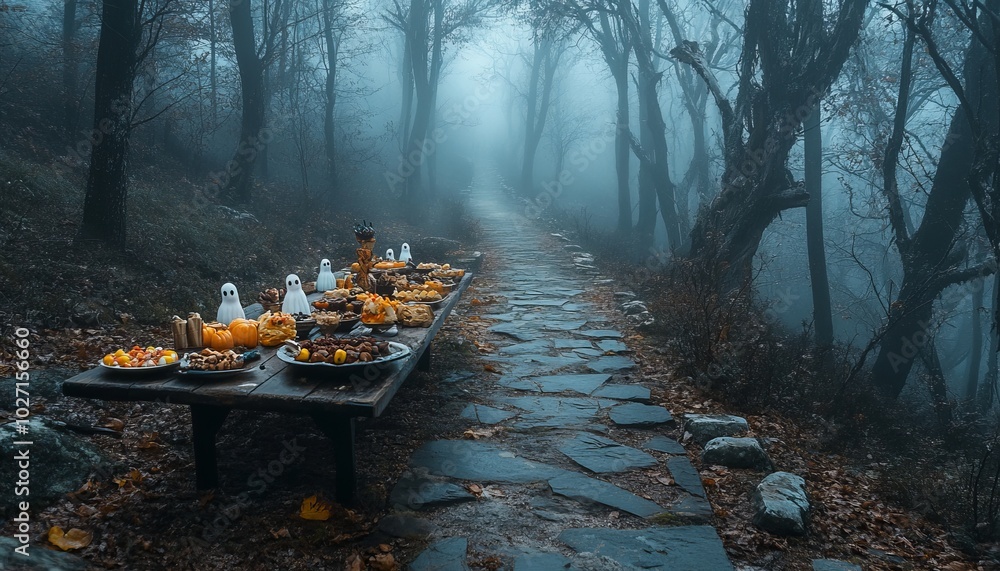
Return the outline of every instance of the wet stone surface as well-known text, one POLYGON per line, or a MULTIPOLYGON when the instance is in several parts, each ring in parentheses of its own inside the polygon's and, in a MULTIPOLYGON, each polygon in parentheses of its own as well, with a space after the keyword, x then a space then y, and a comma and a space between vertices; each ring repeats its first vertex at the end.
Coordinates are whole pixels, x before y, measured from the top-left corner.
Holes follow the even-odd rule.
POLYGON ((381 520, 379 532, 427 546, 405 567, 416 571, 481 569, 483 561, 496 556, 506 571, 536 571, 618 569, 675 569, 681 571, 726 571, 732 569, 714 528, 694 525, 714 517, 697 472, 689 462, 666 406, 652 406, 650 387, 630 383, 639 367, 619 323, 628 319, 620 305, 636 298, 634 292, 622 292, 609 304, 610 289, 595 293, 595 287, 615 287, 594 257, 562 235, 548 232, 537 222, 523 216, 523 207, 504 196, 507 186, 494 171, 476 171, 466 207, 478 221, 488 259, 473 285, 478 304, 463 302, 455 312, 484 322, 477 355, 466 370, 440 378, 441 415, 456 415, 466 426, 465 439, 425 441, 408 459, 409 468, 392 488, 389 503, 393 511, 381 520), (677 485, 649 487, 649 471, 668 471, 677 485), (668 520, 672 527, 648 527, 668 520), (643 441, 642 449, 624 445, 643 441))
POLYGON ((619 444, 607 438, 591 434, 582 433, 561 445, 559 450, 574 461, 587 469, 598 473, 621 472, 648 467, 652 467, 657 465, 656 459, 646 453, 630 447, 619 444))
POLYGON ((709 526, 687 526, 667 528, 652 528, 635 530, 599 529, 567 529, 558 538, 579 553, 590 552, 607 556, 632 568, 680 571, 725 571, 733 569, 716 531, 709 526))
POLYGON ((650 517, 666 511, 658 505, 607 482, 585 476, 578 473, 568 472, 563 475, 549 480, 549 485, 554 493, 578 500, 584 503, 593 503, 600 504, 624 511, 639 517, 650 517))
POLYGON ((649 405, 638 403, 625 403, 612 408, 610 412, 611 420, 616 424, 622 426, 651 427, 668 423, 673 420, 669 412, 661 406, 649 405))

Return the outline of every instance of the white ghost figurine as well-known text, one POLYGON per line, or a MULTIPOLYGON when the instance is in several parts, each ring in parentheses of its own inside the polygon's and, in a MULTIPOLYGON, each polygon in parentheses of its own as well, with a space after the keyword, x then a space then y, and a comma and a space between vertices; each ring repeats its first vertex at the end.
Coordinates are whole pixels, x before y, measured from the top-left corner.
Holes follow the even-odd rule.
POLYGON ((386 250, 385 259, 388 261, 395 261, 394 251, 391 248, 386 250))
POLYGON ((410 248, 408 243, 402 243, 399 259, 400 262, 408 263, 411 259, 410 248))
POLYGON ((336 280, 331 268, 331 262, 327 259, 322 259, 320 266, 319 274, 316 281, 316 290, 322 292, 335 289, 336 285, 336 280))
POLYGON ((286 292, 282 306, 282 313, 311 315, 311 309, 305 293, 303 292, 301 282, 299 278, 296 274, 289 274, 286 278, 286 292))
POLYGON ((245 314, 240 302, 237 289, 233 283, 226 283, 221 287, 222 303, 218 310, 216 320, 219 322, 227 325, 235 319, 241 318, 245 320, 245 314))

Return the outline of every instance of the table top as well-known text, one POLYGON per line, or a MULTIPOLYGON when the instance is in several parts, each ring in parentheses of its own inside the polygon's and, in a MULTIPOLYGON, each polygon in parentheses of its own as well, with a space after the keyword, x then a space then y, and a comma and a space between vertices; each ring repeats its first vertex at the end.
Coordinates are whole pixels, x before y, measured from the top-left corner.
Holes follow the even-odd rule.
MULTIPOLYGON (((193 405, 210 405, 239 409, 301 413, 330 412, 358 417, 377 417, 382 413, 399 387, 416 366, 419 356, 429 347, 432 340, 471 282, 473 273, 467 272, 448 297, 434 311, 436 317, 429 328, 398 327, 399 335, 385 339, 410 346, 411 356, 382 364, 336 371, 323 367, 299 367, 285 363, 277 358, 278 347, 258 347, 262 356, 261 360, 253 362, 246 372, 220 378, 181 375, 177 371, 153 372, 138 377, 125 375, 97 367, 64 381, 63 392, 68 396, 120 401, 143 401, 193 405)), ((248 316, 261 313, 259 305, 245 308, 248 316)))

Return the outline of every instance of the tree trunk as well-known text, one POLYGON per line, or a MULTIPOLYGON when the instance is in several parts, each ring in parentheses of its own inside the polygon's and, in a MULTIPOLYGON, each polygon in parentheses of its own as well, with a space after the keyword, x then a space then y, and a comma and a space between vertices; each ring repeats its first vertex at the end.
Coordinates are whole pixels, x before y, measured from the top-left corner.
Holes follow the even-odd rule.
POLYGON ((74 40, 74 36, 78 26, 76 17, 77 5, 77 0, 64 0, 62 36, 62 46, 64 59, 63 66, 64 114, 64 128, 68 134, 76 131, 80 118, 80 110, 78 88, 78 71, 79 59, 74 40))
POLYGON ((970 403, 976 401, 981 366, 983 341, 981 312, 984 300, 984 280, 979 280, 973 289, 971 302, 972 306, 970 343, 971 347, 968 364, 965 397, 970 403))
POLYGON ((822 198, 822 164, 821 107, 818 101, 804 123, 805 186, 810 198, 806 208, 806 222, 807 244, 813 306, 813 314, 815 329, 815 341, 818 346, 825 347, 833 344, 833 327, 831 303, 824 242, 822 198))
POLYGON ((324 147, 327 165, 329 196, 333 197, 336 193, 337 183, 336 155, 335 124, 335 117, 337 60, 339 47, 335 39, 333 31, 333 8, 331 0, 323 0, 323 24, 327 55, 327 74, 325 84, 324 119, 324 147))
POLYGON ((632 210, 630 190, 630 153, 628 135, 630 116, 627 65, 627 61, 624 68, 613 72, 617 91, 617 106, 615 140, 615 161, 617 185, 617 195, 618 215, 617 232, 624 237, 631 233, 632 217, 632 210))
POLYGON ((217 80, 217 35, 215 7, 215 0, 208 0, 209 23, 210 63, 210 100, 213 128, 217 125, 218 121, 217 104, 218 97, 217 80))
MULTIPOLYGON (((933 300, 949 285, 958 281, 946 279, 948 275, 957 272, 967 257, 963 245, 958 243, 966 205, 971 195, 971 184, 955 181, 967 181, 972 170, 976 144, 965 104, 960 104, 952 119, 948 138, 944 143, 921 224, 901 250, 904 275, 899 297, 893 304, 872 373, 874 384, 886 398, 895 399, 903 389, 912 366, 912 359, 903 354, 912 351, 916 338, 925 334, 933 300)), ((971 101, 998 101, 998 94, 996 70, 987 58, 987 50, 974 36, 965 58, 964 67, 965 92, 971 101)), ((998 120, 995 108, 986 105, 972 114, 979 118, 980 128, 990 133, 996 132, 998 120)), ((965 278, 983 277, 985 271, 965 278)))
MULTIPOLYGON (((990 409, 997 397, 997 384, 1000 377, 1000 344, 1000 330, 992 326, 989 337, 990 347, 987 372, 979 391, 978 400, 979 410, 984 413, 990 409)), ((993 276, 991 315, 997 315, 1000 310, 1000 276, 993 276)))
MULTIPOLYGON (((656 224, 657 197, 656 193, 654 168, 652 162, 640 161, 638 177, 638 209, 636 233, 639 259, 644 261, 653 251, 656 224)), ((653 79, 653 74, 643 72, 642 66, 636 77, 639 120, 639 142, 652 161, 656 161, 649 115, 649 106, 647 100, 650 90, 647 84, 653 79)), ((649 1, 641 0, 638 5, 640 16, 638 24, 639 29, 635 31, 634 48, 638 61, 642 48, 638 45, 648 38, 648 30, 643 25, 648 21, 649 1)))
POLYGON ((692 67, 706 82, 720 109, 726 169, 722 178, 722 190, 708 206, 700 211, 691 233, 689 259, 718 273, 717 283, 708 285, 724 294, 748 290, 752 275, 752 263, 766 228, 783 210, 806 206, 809 197, 801 184, 794 181, 787 167, 788 155, 796 140, 796 132, 808 111, 836 79, 859 33, 868 0, 842 0, 835 6, 836 18, 824 14, 824 2, 796 2, 793 18, 789 17, 787 3, 762 0, 750 0, 746 13, 743 48, 739 72, 739 90, 735 106, 727 100, 696 43, 685 42, 670 53, 692 67))
POLYGON ((521 187, 523 192, 530 193, 533 188, 535 155, 543 135, 550 103, 555 71, 562 46, 553 46, 552 39, 536 34, 532 71, 530 77, 525 128, 525 141, 522 165, 521 187))
POLYGON ((100 39, 96 66, 94 124, 90 169, 85 195, 81 237, 105 240, 117 246, 126 243, 127 197, 128 186, 127 172, 131 126, 132 103, 138 46, 142 34, 137 0, 103 0, 100 39))
POLYGON ((240 78, 243 103, 240 138, 234 156, 227 169, 228 181, 224 193, 239 203, 249 203, 252 198, 252 180, 253 172, 260 150, 267 147, 261 140, 265 112, 264 95, 263 66, 257 54, 250 1, 242 1, 233 4, 230 14, 233 38, 240 78))

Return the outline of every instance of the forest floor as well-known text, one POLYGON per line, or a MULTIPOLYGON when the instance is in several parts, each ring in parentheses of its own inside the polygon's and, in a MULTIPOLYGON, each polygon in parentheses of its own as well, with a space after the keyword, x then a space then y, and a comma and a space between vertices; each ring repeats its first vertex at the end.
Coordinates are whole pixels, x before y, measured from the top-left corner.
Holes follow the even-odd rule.
MULTIPOLYGON (((212 221, 155 188, 173 188, 164 172, 137 175, 136 208, 135 245, 123 252, 74 241, 80 194, 38 176, 41 167, 5 160, 0 185, 4 254, 0 267, 5 344, 14 326, 32 326, 32 355, 54 386, 33 403, 32 413, 79 425, 104 425, 120 429, 123 437, 89 436, 115 468, 85 481, 76 493, 33 516, 34 549, 45 549, 49 527, 78 528, 94 534, 90 545, 74 552, 97 569, 395 569, 418 556, 427 541, 387 537, 378 526, 390 511, 389 498, 414 452, 435 439, 504 438, 502 431, 489 433, 457 414, 457 406, 498 381, 488 359, 510 340, 484 329, 496 323, 489 311, 513 276, 489 243, 476 244, 486 255, 482 271, 435 343, 434 371, 417 374, 403 386, 382 418, 359 425, 357 448, 362 499, 355 509, 338 508, 327 522, 307 521, 298 516, 303 498, 327 491, 333 459, 325 439, 306 418, 236 411, 219 433, 221 490, 211 495, 194 492, 189 411, 183 407, 59 398, 57 381, 91 366, 110 347, 167 342, 167 329, 159 325, 171 314, 195 310, 213 313, 222 280, 240 280, 243 302, 293 270, 310 275, 321 257, 348 260, 353 254, 352 219, 345 212, 318 214, 305 209, 283 209, 280 199, 266 199, 251 211, 263 224, 219 218, 212 221), (253 483, 257 469, 278 457, 291 440, 304 448, 303 461, 289 465, 246 504, 237 495, 253 483), (285 233, 274 238, 270 221, 279 219, 285 233), (116 278, 108 285, 109 267, 116 278)), ((777 538, 750 525, 749 496, 761 473, 702 465, 696 445, 686 443, 688 458, 699 471, 713 509, 713 522, 731 559, 742 569, 806 570, 812 559, 828 557, 853 561, 867 570, 943 569, 953 571, 997 569, 996 559, 970 557, 960 550, 949 527, 896 504, 881 493, 878 464, 892 459, 829 453, 811 426, 771 413, 747 416, 754 435, 772 439, 771 458, 777 468, 805 476, 815 507, 809 534, 802 538, 777 538)), ((687 379, 678 377, 660 339, 636 332, 614 309, 614 284, 594 286, 583 298, 601 309, 602 326, 623 331, 630 358, 639 365, 633 378, 652 389, 652 403, 665 405, 676 419, 692 413, 741 413, 710 398, 687 379)), ((645 472, 625 483, 638 493, 671 494, 670 486, 645 472)), ((494 553, 472 551, 469 563, 474 569, 499 569, 508 561, 494 553)), ((385 243, 396 244, 421 231, 398 221, 384 227, 385 243)), ((635 527, 632 516, 608 510, 592 515, 612 527, 635 527)), ((503 488, 483 486, 475 506, 503 500, 503 488)), ((488 534, 492 521, 467 520, 468 534, 488 534)), ((381 210, 364 217, 399 220, 381 210)), ((9 537, 15 528, 7 521, 2 534, 9 537)))

